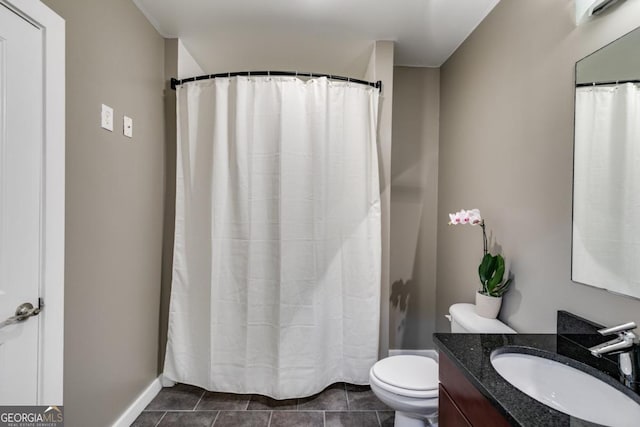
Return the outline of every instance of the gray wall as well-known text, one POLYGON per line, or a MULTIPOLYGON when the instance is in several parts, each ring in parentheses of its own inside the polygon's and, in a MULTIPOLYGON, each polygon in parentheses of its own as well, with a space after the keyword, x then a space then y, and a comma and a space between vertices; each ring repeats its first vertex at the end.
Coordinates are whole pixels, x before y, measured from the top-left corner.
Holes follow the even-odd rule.
POLYGON ((397 296, 397 307, 390 307, 390 348, 399 349, 433 348, 431 337, 435 329, 437 198, 440 70, 435 68, 394 67, 393 120, 393 141, 391 158, 390 271, 392 299, 397 296), (406 307, 399 302, 406 298, 406 307))
POLYGON ((188 34, 178 35, 188 51, 193 55, 198 65, 210 74, 239 71, 278 70, 322 73, 355 77, 365 73, 372 52, 373 42, 365 39, 357 40, 349 40, 333 36, 331 32, 315 33, 312 28, 304 25, 300 26, 295 37, 276 35, 259 23, 259 15, 254 12, 252 22, 234 23, 231 28, 217 27, 218 38, 214 34, 209 40, 198 37, 191 38, 188 34))
POLYGON ((556 309, 565 309, 607 325, 630 320, 640 322, 640 302, 573 283, 570 279, 574 64, 577 60, 640 25, 640 2, 626 2, 614 10, 577 28, 573 22, 573 0, 543 0, 529 1, 503 0, 441 69, 441 101, 438 222, 437 319, 439 331, 449 327, 443 317, 451 303, 472 302, 478 285, 477 270, 482 248, 480 229, 465 226, 449 227, 447 213, 463 208, 479 208, 486 220, 489 234, 502 249, 515 277, 513 289, 506 295, 501 317, 521 332, 555 332, 556 309))
POLYGON ((640 55, 638 55, 638 51, 640 44, 640 28, 613 43, 606 48, 595 52, 578 63, 576 69, 576 83, 586 83, 621 80, 635 80, 640 79, 640 55))
POLYGON ((175 221, 176 168, 177 129, 176 110, 176 92, 170 88, 170 79, 179 75, 179 57, 180 48, 178 39, 165 39, 164 68, 165 83, 164 100, 165 140, 165 189, 164 212, 164 228, 162 248, 162 267, 160 313, 158 361, 158 375, 163 371, 168 329, 168 323, 172 276, 175 221))
POLYGON ((162 242, 164 141, 163 128, 163 61, 164 41, 130 0, 45 0, 46 4, 66 20, 67 75, 66 148, 66 245, 64 397, 66 426, 109 426, 157 376, 158 330, 162 242), (114 133, 100 129, 99 122, 101 102, 114 107, 114 133), (122 137, 122 114, 134 118, 133 139, 122 137))

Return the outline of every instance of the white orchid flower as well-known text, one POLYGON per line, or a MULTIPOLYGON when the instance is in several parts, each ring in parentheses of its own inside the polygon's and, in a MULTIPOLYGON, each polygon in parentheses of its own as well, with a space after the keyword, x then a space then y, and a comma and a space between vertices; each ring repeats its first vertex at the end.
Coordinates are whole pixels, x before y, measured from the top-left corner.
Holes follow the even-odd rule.
POLYGON ((463 209, 459 211, 454 213, 449 213, 450 220, 449 223, 451 225, 462 224, 466 224, 477 225, 482 223, 482 219, 481 214, 479 209, 465 210, 463 209))
POLYGON ((466 224, 470 224, 472 219, 471 215, 472 211, 470 210, 465 210, 463 216, 463 223, 466 224))
POLYGON ((465 210, 461 210, 452 214, 451 213, 449 214, 450 220, 450 225, 463 224, 467 223, 466 222, 465 220, 469 218, 465 210))
POLYGON ((482 223, 482 219, 481 214, 479 209, 473 209, 468 211, 469 223, 472 225, 477 225, 482 223))

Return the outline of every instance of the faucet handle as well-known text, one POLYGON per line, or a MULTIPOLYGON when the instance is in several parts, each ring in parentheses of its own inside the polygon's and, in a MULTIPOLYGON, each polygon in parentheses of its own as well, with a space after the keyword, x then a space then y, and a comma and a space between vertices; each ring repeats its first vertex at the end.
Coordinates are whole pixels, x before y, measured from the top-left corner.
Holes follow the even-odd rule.
POLYGON ((635 322, 630 322, 616 326, 611 327, 598 330, 598 334, 599 333, 604 336, 611 335, 618 333, 629 331, 630 331, 636 328, 637 326, 635 322))

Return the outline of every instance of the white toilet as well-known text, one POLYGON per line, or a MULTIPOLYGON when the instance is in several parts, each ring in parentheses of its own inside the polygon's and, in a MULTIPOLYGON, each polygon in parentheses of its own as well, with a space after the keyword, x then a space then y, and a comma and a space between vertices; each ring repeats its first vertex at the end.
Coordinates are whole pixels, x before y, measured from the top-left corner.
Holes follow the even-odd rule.
MULTIPOLYGON (((414 427, 437 426, 438 404, 438 362, 430 357, 411 355, 399 355, 385 358, 379 361, 371 368, 369 377, 371 389, 379 399, 395 411, 395 427, 414 427)), ((451 325, 451 333, 517 333, 513 329, 496 319, 489 319, 476 315, 474 304, 454 304, 449 309, 451 325)))

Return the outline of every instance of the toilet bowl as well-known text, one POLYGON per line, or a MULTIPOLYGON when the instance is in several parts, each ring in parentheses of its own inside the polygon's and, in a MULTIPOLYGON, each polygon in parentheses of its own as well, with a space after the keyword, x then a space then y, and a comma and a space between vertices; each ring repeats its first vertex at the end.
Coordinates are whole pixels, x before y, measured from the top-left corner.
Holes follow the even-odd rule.
POLYGON ((371 389, 382 402, 396 411, 395 418, 395 426, 410 427, 423 427, 427 425, 432 425, 437 421, 438 403, 438 365, 435 360, 425 356, 409 355, 399 355, 382 359, 371 368, 369 377, 371 389))
MULTIPOLYGON (((371 389, 380 400, 395 411, 395 427, 414 427, 437 426, 438 404, 438 362, 430 357, 404 354, 385 358, 377 362, 370 370, 369 376, 371 389)), ((448 317, 452 324, 451 329, 453 333, 517 333, 513 329, 496 319, 489 319, 476 315, 474 304, 454 304, 450 308, 448 317)))

